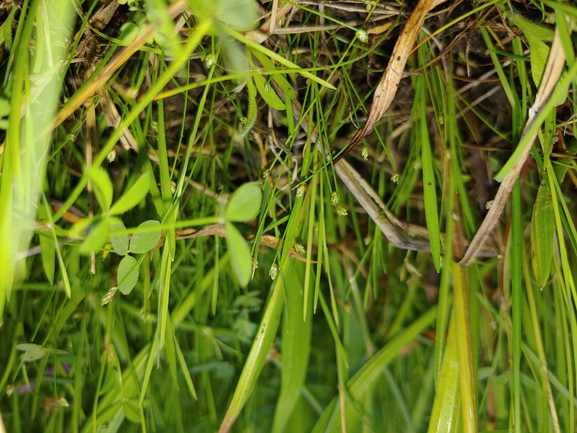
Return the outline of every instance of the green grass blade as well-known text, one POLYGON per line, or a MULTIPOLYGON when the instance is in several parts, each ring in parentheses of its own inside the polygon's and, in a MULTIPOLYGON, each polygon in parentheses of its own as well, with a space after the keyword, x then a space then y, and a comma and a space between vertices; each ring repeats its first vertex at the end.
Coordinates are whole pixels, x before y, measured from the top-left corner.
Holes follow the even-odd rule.
POLYGON ((473 433, 477 432, 477 415, 475 378, 473 365, 469 315, 469 305, 468 290, 469 290, 465 267, 453 262, 452 266, 453 272, 454 309, 455 319, 452 325, 457 327, 456 335, 459 343, 457 349, 459 365, 459 378, 461 402, 461 408, 463 424, 463 432, 468 433, 473 433))
POLYGON ((277 433, 284 431, 287 422, 293 411, 305 382, 311 346, 312 324, 312 309, 308 307, 308 312, 304 310, 305 301, 303 288, 304 276, 304 264, 295 260, 288 260, 287 265, 287 275, 294 276, 295 284, 285 288, 286 306, 281 335, 282 343, 282 356, 281 387, 275 410, 272 432, 277 433))
POLYGON ((290 260, 283 267, 279 276, 275 281, 260 324, 233 396, 223 420, 219 428, 218 433, 224 433, 229 432, 236 420, 254 388, 259 375, 266 360, 270 347, 278 329, 285 298, 284 289, 293 290, 291 286, 291 282, 285 279, 289 274, 290 266, 290 260))
POLYGON ((421 157, 424 206, 426 223, 429 234, 429 241, 434 265, 437 272, 440 272, 441 262, 441 243, 436 182, 434 171, 434 163, 429 136, 426 113, 425 82, 424 78, 418 77, 416 85, 416 95, 415 102, 418 108, 418 115, 416 131, 418 131, 416 139, 420 141, 421 151, 421 157))
POLYGON ((459 364, 457 350, 458 342, 456 334, 456 326, 452 326, 456 316, 453 313, 447 337, 440 369, 437 390, 434 401, 428 428, 428 433, 443 433, 453 431, 458 415, 459 401, 459 364))
MULTIPOLYGON (((403 347, 410 343, 433 322, 436 315, 436 308, 434 307, 423 314, 408 327, 389 342, 372 357, 347 383, 347 387, 351 395, 356 399, 361 398, 373 385, 376 380, 380 377, 382 369, 389 364, 403 347)), ((317 433, 329 431, 335 433, 341 431, 341 426, 338 420, 340 418, 338 405, 336 396, 327 407, 313 429, 313 433, 317 433), (329 422, 333 419, 335 420, 329 429, 329 422)), ((355 409, 351 403, 347 401, 346 408, 347 414, 346 418, 350 419, 355 409)))

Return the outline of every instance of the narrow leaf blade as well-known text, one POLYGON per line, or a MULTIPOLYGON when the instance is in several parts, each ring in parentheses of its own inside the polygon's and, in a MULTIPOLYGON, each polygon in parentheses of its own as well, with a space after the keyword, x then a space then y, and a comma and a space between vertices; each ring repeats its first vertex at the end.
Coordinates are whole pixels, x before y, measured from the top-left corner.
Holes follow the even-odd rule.
POLYGON ((533 210, 531 229, 532 261, 532 265, 536 280, 541 289, 545 286, 550 275, 551 263, 553 255, 554 239, 554 213, 551 193, 547 185, 544 182, 539 188, 533 210))
POLYGON ((107 213, 111 206, 113 197, 113 188, 112 183, 108 174, 102 167, 91 167, 88 171, 88 176, 91 182, 97 200, 103 211, 107 213))
POLYGON ((110 215, 119 215, 124 213, 131 209, 144 200, 149 190, 152 177, 150 173, 146 172, 117 200, 110 210, 110 215))

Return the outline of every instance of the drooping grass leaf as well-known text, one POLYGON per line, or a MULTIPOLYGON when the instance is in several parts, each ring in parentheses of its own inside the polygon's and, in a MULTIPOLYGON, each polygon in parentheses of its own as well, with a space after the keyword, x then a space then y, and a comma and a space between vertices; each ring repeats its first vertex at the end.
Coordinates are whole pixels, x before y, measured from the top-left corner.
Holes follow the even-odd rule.
POLYGON ((259 186, 253 183, 241 185, 230 198, 225 208, 225 217, 228 221, 239 222, 248 222, 255 218, 259 212, 262 199, 262 192, 259 186))
POLYGON ((539 287, 543 288, 546 284, 550 274, 554 243, 554 230, 555 224, 551 192, 546 184, 542 183, 539 188, 533 210, 531 228, 532 266, 539 287))
MULTIPOLYGON (((129 243, 129 239, 127 234, 124 234, 116 236, 110 236, 110 238, 113 250, 119 255, 125 255, 128 253, 129 243)), ((125 230, 126 228, 123 222, 119 218, 113 217, 109 217, 109 227, 110 231, 114 231, 125 230)))
POLYGON ((147 171, 116 201, 110 210, 110 215, 119 215, 126 212, 144 200, 149 190, 152 178, 151 173, 147 171))
MULTIPOLYGON (((158 243, 160 239, 161 234, 161 230, 153 230, 145 232, 139 233, 135 233, 130 241, 130 245, 129 250, 131 253, 140 254, 145 253, 153 249, 158 243)), ((161 224, 156 220, 149 220, 142 223, 137 227, 141 228, 148 227, 153 227, 161 224)))
POLYGON ((108 174, 102 167, 91 167, 88 171, 88 176, 91 182, 97 200, 104 213, 108 212, 112 204, 113 194, 113 188, 112 183, 108 174))
POLYGON ((124 295, 128 295, 132 291, 138 280, 139 274, 139 267, 135 258, 127 254, 120 262, 118 267, 117 280, 118 288, 124 295))

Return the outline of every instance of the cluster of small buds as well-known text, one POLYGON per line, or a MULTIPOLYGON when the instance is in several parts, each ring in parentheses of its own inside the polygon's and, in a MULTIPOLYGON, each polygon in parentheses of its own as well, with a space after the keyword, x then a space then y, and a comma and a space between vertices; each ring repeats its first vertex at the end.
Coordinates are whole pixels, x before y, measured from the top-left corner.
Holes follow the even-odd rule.
POLYGON ((348 213, 347 209, 343 206, 339 204, 339 200, 340 198, 338 192, 334 191, 333 191, 331 195, 331 202, 332 204, 335 208, 336 213, 340 216, 344 216, 348 215, 348 213))
POLYGON ((339 203, 339 196, 338 192, 334 191, 333 191, 331 195, 331 203, 334 207, 335 206, 339 203))
POLYGON ((101 301, 101 305, 103 306, 108 304, 109 303, 115 298, 117 290, 118 290, 117 287, 112 287, 112 288, 108 290, 106 294, 102 297, 101 301))
POLYGON ((356 36, 362 43, 367 43, 369 38, 367 31, 361 29, 356 31, 356 36))
POLYGON ((274 281, 276 279, 278 272, 278 266, 275 262, 271 267, 269 273, 270 278, 274 281))
POLYGON ((344 216, 348 215, 348 213, 347 209, 343 206, 339 204, 335 206, 335 209, 338 215, 340 216, 344 216))
POLYGON ((393 171, 391 178, 391 181, 396 184, 398 184, 399 180, 399 175, 397 171, 393 171))
POLYGON ((210 69, 214 66, 216 62, 216 58, 214 54, 211 53, 206 56, 204 60, 206 68, 209 69, 210 69))
POLYGON ((460 219, 459 215, 455 212, 451 210, 451 211, 448 212, 449 217, 455 221, 460 221, 460 219))
POLYGON ((301 243, 296 243, 294 246, 295 251, 301 256, 305 255, 306 251, 304 247, 301 243))
POLYGON ((107 158, 108 162, 111 163, 115 161, 117 154, 116 155, 116 151, 114 148, 108 153, 107 158))
POLYGON ((296 198, 299 198, 303 196, 306 191, 308 187, 306 183, 303 182, 298 185, 296 192, 296 198))
POLYGON ((369 152, 369 147, 365 144, 363 147, 361 154, 362 157, 364 161, 366 161, 368 160, 369 152))

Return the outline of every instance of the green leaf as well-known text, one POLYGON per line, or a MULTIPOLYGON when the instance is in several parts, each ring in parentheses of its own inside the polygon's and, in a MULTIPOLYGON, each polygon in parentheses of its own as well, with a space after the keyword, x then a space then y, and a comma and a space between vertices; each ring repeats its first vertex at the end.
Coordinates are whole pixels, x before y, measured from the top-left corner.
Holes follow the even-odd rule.
POLYGON ((256 4, 253 0, 189 0, 191 10, 202 20, 208 19, 220 21, 223 24, 231 28, 239 30, 248 30, 254 28, 258 19, 256 4))
MULTIPOLYGON (((113 250, 119 255, 126 255, 128 252, 129 243, 129 239, 127 233, 122 235, 114 236, 110 236, 110 238, 113 250)), ((113 217, 109 217, 109 231, 116 231, 125 230, 126 228, 123 222, 119 218, 113 217)))
POLYGON ((180 43, 174 21, 171 18, 168 12, 168 3, 164 0, 146 0, 143 5, 148 19, 154 26, 157 30, 155 39, 162 47, 168 55, 175 57, 179 55, 180 51, 180 43))
POLYGON ((282 56, 264 47, 232 29, 224 27, 223 30, 230 35, 253 50, 262 52, 272 59, 289 68, 297 70, 299 74, 331 90, 336 90, 335 86, 311 73, 301 68, 296 64, 286 59, 282 56))
POLYGON ((270 59, 270 58, 263 53, 255 50, 251 50, 251 53, 255 56, 265 69, 268 74, 269 72, 271 78, 277 83, 283 92, 285 99, 292 101, 296 99, 296 93, 294 89, 287 80, 284 75, 276 73, 271 74, 274 71, 279 71, 270 59))
MULTIPOLYGON (((55 260, 56 252, 55 243, 53 235, 50 231, 39 233, 39 239, 42 263, 43 268, 49 282, 53 285, 55 269, 55 260)), ((47 210, 45 206, 40 205, 38 208, 38 218, 41 220, 48 220, 47 210)))
POLYGON ((131 44, 137 38, 140 28, 136 23, 132 22, 128 22, 123 24, 120 30, 120 35, 119 33, 118 39, 120 40, 119 45, 122 46, 127 46, 131 44))
POLYGON ((102 250, 107 240, 108 236, 109 228, 107 220, 100 220, 92 229, 80 247, 80 253, 86 255, 98 252, 102 250))
POLYGON ((262 75, 254 75, 253 78, 260 95, 271 108, 281 111, 285 109, 285 104, 279 97, 276 93, 274 89, 265 79, 262 75))
MULTIPOLYGON (((145 232, 139 233, 135 233, 130 241, 130 245, 129 252, 139 254, 145 253, 153 249, 158 243, 160 239, 161 235, 161 230, 152 230, 145 232)), ((138 226, 138 228, 151 227, 160 225, 160 222, 156 220, 147 220, 138 226)))
POLYGON ((233 268, 238 281, 241 287, 246 287, 250 280, 252 269, 252 263, 250 251, 246 241, 233 224, 227 221, 225 224, 227 235, 227 245, 232 258, 233 268))
POLYGON ((138 280, 139 276, 139 267, 136 259, 130 255, 126 255, 120 262, 118 267, 117 280, 118 288, 124 295, 128 295, 132 291, 136 284, 138 280))
MULTIPOLYGON (((263 316, 241 374, 233 396, 224 418, 218 432, 229 432, 245 404, 254 389, 260 373, 264 365, 272 343, 277 333, 284 304, 285 299, 282 278, 277 278, 273 283, 271 294, 268 299, 263 316)), ((288 261, 281 275, 288 269, 288 261)))
MULTIPOLYGON (((522 15, 515 12, 507 12, 506 17, 521 30, 529 45, 530 51, 530 56, 532 75, 535 85, 539 86, 544 73, 549 52, 549 48, 543 41, 552 41, 554 37, 554 31, 546 27, 540 25, 527 19, 522 15)), ((556 105, 563 103, 565 98, 559 102, 556 105)))
POLYGON ((10 101, 4 97, 0 95, 0 118, 3 117, 7 117, 10 112, 10 101))
POLYGON ((259 212, 262 199, 262 192, 259 186, 253 183, 247 183, 240 186, 230 198, 225 208, 225 217, 228 221, 239 222, 248 222, 255 218, 259 212))
POLYGON ((0 46, 5 42, 10 52, 12 49, 12 27, 13 21, 15 14, 19 8, 17 8, 13 3, 10 13, 8 17, 5 21, 0 27, 0 46))
POLYGON ((135 399, 131 399, 124 402, 124 412, 127 419, 135 423, 141 423, 141 415, 139 406, 140 404, 139 400, 135 399))
POLYGON ((150 183, 152 179, 150 172, 145 172, 116 202, 112 207, 109 213, 112 215, 116 215, 123 214, 144 200, 150 188, 150 183))
MULTIPOLYGON (((359 420, 359 412, 358 407, 355 403, 368 394, 382 377, 383 369, 392 362, 401 350, 409 344, 413 343, 424 330, 434 321, 436 313, 436 306, 421 314, 421 315, 403 331, 388 342, 362 366, 346 384, 347 393, 351 397, 346 399, 344 406, 345 414, 340 413, 342 405, 338 404, 339 396, 335 397, 325 408, 312 431, 313 433, 328 432, 336 433, 342 431, 340 419, 348 420, 359 420)), ((359 431, 349 429, 347 431, 359 431)))
MULTIPOLYGON (((312 307, 305 312, 304 292, 305 268, 304 263, 294 260, 288 260, 279 278, 283 284, 286 305, 284 309, 285 317, 282 322, 282 330, 280 335, 282 339, 282 353, 281 390, 277 401, 272 432, 277 433, 288 430, 286 426, 300 395, 306 377, 311 347, 312 325, 312 307)), ((312 291, 310 291, 309 306, 312 299, 312 291)))
POLYGON ((554 37, 554 32, 553 30, 529 20, 522 15, 516 12, 512 11, 507 11, 506 18, 508 19, 520 29, 526 37, 531 37, 538 40, 543 41, 552 41, 554 37))
POLYGON ((434 163, 429 136, 426 113, 426 101, 424 96, 425 82, 424 77, 419 77, 420 85, 417 89, 421 97, 419 107, 419 117, 418 119, 421 143, 422 172, 423 176, 423 190, 425 213, 425 219, 429 235, 429 241, 433 260, 436 271, 440 271, 441 252, 440 229, 438 213, 437 194, 434 170, 434 163))
POLYGON ((531 229, 532 261, 532 265, 536 280, 541 289, 545 286, 549 278, 554 249, 554 226, 555 226, 553 206, 551 192, 546 184, 542 183, 539 188, 533 210, 531 229))
POLYGON ((29 362, 34 361, 40 359, 45 356, 45 351, 43 347, 39 345, 31 343, 24 343, 16 345, 16 349, 25 352, 21 355, 21 359, 25 362, 29 362))
POLYGON ((88 176, 91 182, 97 200, 100 206, 105 213, 110 209, 113 197, 113 188, 112 183, 108 174, 102 167, 91 167, 88 171, 88 176))
POLYGON ((451 432, 451 427, 455 425, 455 419, 457 416, 459 405, 458 399, 459 373, 458 369, 459 363, 457 349, 458 342, 456 336, 456 328, 453 323, 455 319, 451 319, 451 325, 449 329, 441 366, 440 377, 434 399, 429 422, 429 432, 451 432))
MULTIPOLYGON (((229 70, 242 75, 246 74, 249 67, 246 55, 246 50, 239 43, 224 32, 220 32, 219 42, 220 42, 223 52, 226 65, 229 70)), ((239 80, 243 82, 243 79, 239 80)))

